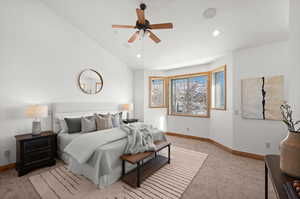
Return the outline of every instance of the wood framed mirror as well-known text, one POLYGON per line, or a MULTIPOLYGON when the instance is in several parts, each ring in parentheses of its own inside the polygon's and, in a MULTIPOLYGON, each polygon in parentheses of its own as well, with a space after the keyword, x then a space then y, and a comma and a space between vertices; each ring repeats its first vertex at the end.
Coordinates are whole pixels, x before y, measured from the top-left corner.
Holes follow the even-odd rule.
POLYGON ((103 79, 100 73, 93 69, 85 69, 79 74, 78 81, 78 85, 82 92, 86 93, 91 95, 100 93, 103 87, 103 79))

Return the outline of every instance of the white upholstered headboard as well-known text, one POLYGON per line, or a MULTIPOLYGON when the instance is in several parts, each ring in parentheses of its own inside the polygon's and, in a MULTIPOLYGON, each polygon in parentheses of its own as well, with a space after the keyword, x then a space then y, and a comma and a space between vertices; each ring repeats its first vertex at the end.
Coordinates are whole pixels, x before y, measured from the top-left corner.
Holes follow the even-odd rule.
POLYGON ((76 117, 87 116, 92 115, 96 113, 113 113, 120 112, 121 110, 121 104, 113 103, 97 103, 91 102, 93 103, 88 103, 84 102, 86 103, 53 103, 52 106, 52 127, 53 131, 57 133, 59 126, 58 119, 61 119, 65 117, 76 117))

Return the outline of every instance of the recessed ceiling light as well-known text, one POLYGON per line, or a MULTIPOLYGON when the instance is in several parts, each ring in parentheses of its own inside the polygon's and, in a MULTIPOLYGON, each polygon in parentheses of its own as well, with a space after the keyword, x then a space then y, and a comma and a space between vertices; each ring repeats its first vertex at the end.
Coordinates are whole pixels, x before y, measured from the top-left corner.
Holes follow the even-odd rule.
POLYGON ((141 58, 141 54, 137 54, 136 56, 137 58, 141 58))
POLYGON ((218 37, 219 36, 221 32, 218 30, 214 30, 212 34, 214 37, 218 37))
POLYGON ((210 8, 206 9, 203 13, 203 17, 207 19, 210 19, 215 17, 217 13, 217 12, 216 8, 210 8))

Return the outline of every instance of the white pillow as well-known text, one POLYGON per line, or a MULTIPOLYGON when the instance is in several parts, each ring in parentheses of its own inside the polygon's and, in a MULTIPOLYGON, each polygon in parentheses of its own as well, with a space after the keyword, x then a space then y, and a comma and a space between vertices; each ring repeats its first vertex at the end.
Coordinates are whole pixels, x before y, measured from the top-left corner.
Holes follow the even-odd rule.
POLYGON ((60 128, 58 133, 68 133, 68 127, 64 119, 60 119, 59 122, 59 126, 60 128))

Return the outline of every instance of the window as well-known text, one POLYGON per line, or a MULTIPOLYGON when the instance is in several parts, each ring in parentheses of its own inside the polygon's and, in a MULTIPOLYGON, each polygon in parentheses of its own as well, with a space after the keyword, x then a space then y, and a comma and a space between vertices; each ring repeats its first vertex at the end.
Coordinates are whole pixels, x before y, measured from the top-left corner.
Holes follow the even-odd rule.
POLYGON ((198 74, 185 75, 170 77, 170 93, 171 91, 170 100, 171 105, 169 109, 169 115, 187 116, 204 117, 209 117, 209 110, 210 94, 209 96, 210 89, 210 73, 196 73, 198 74))
POLYGON ((226 89, 227 84, 226 79, 226 65, 223 66, 212 71, 212 109, 219 110, 226 110, 226 96, 227 98, 226 89))
POLYGON ((164 77, 149 77, 149 107, 152 108, 166 108, 167 106, 166 91, 167 79, 164 77))

